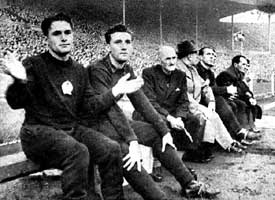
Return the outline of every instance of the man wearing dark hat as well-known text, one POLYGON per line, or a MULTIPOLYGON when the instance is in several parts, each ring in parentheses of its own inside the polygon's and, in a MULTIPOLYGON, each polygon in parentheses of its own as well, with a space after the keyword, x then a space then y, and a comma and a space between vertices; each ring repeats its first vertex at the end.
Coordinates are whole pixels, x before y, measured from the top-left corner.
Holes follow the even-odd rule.
MULTIPOLYGON (((216 112, 218 113, 227 129, 233 138, 237 138, 237 135, 242 134, 246 134, 248 130, 244 129, 239 122, 236 116, 231 107, 223 96, 226 94, 230 94, 233 95, 237 94, 237 87, 233 86, 234 85, 224 86, 217 86, 216 81, 216 79, 213 71, 212 70, 216 63, 216 59, 217 55, 215 51, 212 47, 206 47, 208 46, 201 48, 199 51, 200 61, 197 65, 196 67, 198 72, 202 78, 206 81, 207 80, 209 81, 209 85, 212 89, 215 96, 216 104, 216 112)), ((248 142, 244 140, 241 140, 243 144, 248 144, 248 142)))
POLYGON ((105 57, 92 65, 88 66, 88 72, 91 84, 98 93, 105 93, 108 91, 112 91, 115 101, 101 113, 97 116, 97 120, 93 121, 89 121, 89 117, 86 119, 89 125, 114 140, 120 143, 121 149, 123 154, 124 170, 124 176, 130 185, 146 200, 159 200, 168 199, 152 179, 141 165, 139 143, 152 147, 154 156, 158 158, 162 165, 175 176, 176 180, 180 183, 184 196, 198 196, 210 197, 216 196, 219 192, 213 191, 205 190, 199 182, 195 180, 193 176, 186 167, 177 155, 170 131, 166 124, 150 103, 140 88, 142 85, 142 79, 135 76, 133 69, 129 64, 129 60, 133 50, 133 41, 132 34, 126 26, 120 24, 112 27, 105 33, 105 38, 109 52, 105 57), (140 121, 129 121, 124 114, 117 103, 125 93, 137 111, 141 113, 144 118, 151 123, 147 123, 140 121))
POLYGON ((207 149, 216 141, 222 148, 229 152, 235 152, 240 153, 242 151, 238 142, 234 141, 225 127, 219 116, 215 111, 215 98, 212 91, 207 82, 202 79, 197 71, 195 66, 198 64, 198 59, 197 50, 195 46, 194 42, 186 40, 182 42, 177 45, 178 49, 178 59, 179 57, 178 65, 179 69, 180 69, 186 73, 187 85, 187 89, 188 97, 190 102, 189 107, 190 112, 199 117, 201 121, 205 121, 205 125, 203 141, 205 144, 207 149), (207 103, 205 105, 201 104, 202 101, 207 103))
MULTIPOLYGON (((159 51, 159 55, 161 63, 149 68, 144 69, 142 75, 144 82, 143 91, 154 107, 167 123, 171 129, 175 143, 178 149, 192 152, 197 151, 200 146, 204 130, 203 131, 204 126, 200 124, 199 119, 189 112, 189 107, 188 109, 189 101, 187 95, 187 88, 185 76, 185 73, 176 68, 177 56, 174 48, 167 46, 162 46, 159 51)), ((139 120, 144 120, 136 110, 133 115, 133 118, 139 120)), ((196 162, 208 162, 202 157, 196 157, 196 162)))
POLYGON ((262 110, 257 104, 256 100, 252 92, 244 81, 244 77, 247 72, 249 68, 249 60, 245 56, 241 55, 236 55, 238 56, 233 57, 231 66, 217 76, 216 81, 218 86, 228 86, 232 85, 237 88, 237 92, 235 95, 225 94, 223 95, 227 100, 230 105, 235 112, 242 126, 252 131, 247 133, 238 135, 239 139, 259 139, 261 135, 259 134, 259 130, 255 128, 254 122, 256 117, 261 119, 262 110))

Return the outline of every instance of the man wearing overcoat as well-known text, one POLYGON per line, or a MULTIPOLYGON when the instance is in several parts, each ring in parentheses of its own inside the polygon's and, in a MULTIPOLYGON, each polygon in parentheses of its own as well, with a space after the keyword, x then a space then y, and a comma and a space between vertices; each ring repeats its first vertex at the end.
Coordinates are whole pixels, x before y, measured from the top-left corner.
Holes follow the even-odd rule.
MULTIPOLYGON (((176 68, 177 56, 175 50, 169 46, 162 46, 159 52, 161 63, 145 69, 143 70, 142 77, 144 80, 144 85, 142 89, 149 100, 154 107, 166 122, 171 129, 175 143, 178 149, 196 151, 199 147, 202 141, 204 125, 200 125, 200 120, 190 113, 188 108, 189 102, 187 94, 187 89, 185 73, 176 68)), ((133 115, 133 118, 139 120, 144 120, 136 110, 133 115)))
MULTIPOLYGON (((216 111, 219 115, 227 129, 233 138, 237 138, 241 135, 247 134, 248 130, 243 128, 237 118, 236 113, 232 109, 232 108, 228 102, 223 96, 229 95, 233 95, 237 94, 237 87, 232 84, 225 86, 218 86, 216 83, 216 78, 214 73, 212 70, 216 63, 216 57, 217 55, 215 51, 212 47, 205 46, 199 50, 200 61, 197 65, 197 70, 200 76, 205 80, 209 80, 209 85, 212 89, 215 96, 216 104, 216 111)), ((248 141, 242 140, 243 144, 248 144, 248 141)))
POLYGON ((154 156, 157 157, 164 167, 173 174, 182 187, 183 196, 196 196, 201 195, 206 197, 215 196, 218 192, 216 191, 212 192, 202 189, 201 185, 197 182, 189 171, 177 155, 170 131, 163 120, 158 114, 140 89, 143 84, 143 80, 135 76, 132 68, 128 62, 133 50, 132 41, 132 33, 128 30, 126 26, 119 24, 109 29, 105 34, 105 38, 109 52, 107 56, 88 67, 88 73, 92 87, 99 93, 104 93, 110 89, 118 102, 124 93, 128 96, 135 109, 139 111, 146 119, 149 123, 138 121, 129 121, 124 114, 116 102, 99 115, 97 117, 98 121, 89 121, 89 116, 86 118, 89 125, 114 140, 120 143, 123 155, 124 166, 124 176, 130 185, 146 200, 155 199, 155 200, 168 199, 144 169, 141 165, 141 163, 138 143, 152 147, 154 156))
POLYGON ((255 118, 261 118, 262 112, 261 108, 257 104, 256 100, 252 92, 244 81, 244 76, 248 69, 249 65, 249 60, 245 56, 241 55, 236 55, 232 60, 232 65, 224 71, 219 74, 216 79, 217 86, 233 86, 237 88, 237 93, 233 95, 228 94, 224 94, 223 97, 225 97, 227 101, 232 108, 232 109, 236 114, 241 125, 245 128, 253 132, 248 132, 242 137, 249 139, 258 139, 260 136, 258 129, 256 129, 254 124, 255 118))

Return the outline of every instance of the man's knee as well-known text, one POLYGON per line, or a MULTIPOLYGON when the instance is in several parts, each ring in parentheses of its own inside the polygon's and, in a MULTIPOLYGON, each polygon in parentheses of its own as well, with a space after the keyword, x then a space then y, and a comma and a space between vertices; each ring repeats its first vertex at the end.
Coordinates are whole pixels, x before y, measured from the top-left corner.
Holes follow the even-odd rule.
POLYGON ((89 165, 89 160, 90 160, 89 156, 90 157, 88 149, 84 144, 80 143, 76 143, 74 147, 72 158, 72 160, 78 164, 80 166, 81 166, 85 167, 89 165))
POLYGON ((113 141, 108 144, 109 146, 109 153, 110 151, 109 155, 113 158, 121 157, 121 147, 119 143, 115 141, 113 141))

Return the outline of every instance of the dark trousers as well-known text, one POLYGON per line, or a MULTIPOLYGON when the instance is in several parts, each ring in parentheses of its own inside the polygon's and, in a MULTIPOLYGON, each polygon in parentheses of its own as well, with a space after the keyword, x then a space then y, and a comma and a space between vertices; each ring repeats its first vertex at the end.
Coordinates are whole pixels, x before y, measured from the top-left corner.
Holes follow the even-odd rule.
POLYGON ((237 112, 241 112, 239 113, 242 114, 240 115, 245 114, 245 110, 241 110, 239 107, 239 111, 238 111, 238 107, 233 101, 229 102, 224 97, 220 96, 215 96, 216 104, 216 111, 219 115, 225 126, 233 138, 235 138, 237 133, 241 130, 242 127, 237 117, 237 112))
POLYGON ((181 131, 174 129, 173 129, 170 127, 174 142, 178 150, 183 150, 187 151, 190 150, 194 151, 199 150, 200 146, 201 148, 202 140, 204 135, 205 121, 200 121, 197 117, 190 113, 189 114, 188 112, 187 117, 184 121, 184 124, 186 129, 190 134, 192 137, 193 142, 191 142, 189 138, 186 136, 185 132, 181 130, 181 131))
MULTIPOLYGON (((172 173, 183 188, 185 188, 190 181, 194 179, 173 148, 168 145, 166 147, 165 152, 161 152, 162 143, 162 139, 160 136, 155 130, 151 124, 139 121, 131 121, 131 126, 135 133, 138 138, 138 142, 141 144, 152 147, 154 156, 158 159, 165 168, 172 173)), ((143 167, 140 173, 135 166, 129 172, 125 169, 123 170, 123 174, 126 179, 136 192, 138 192, 144 199, 149 200, 160 200, 167 199, 165 195, 158 186, 147 173, 143 167)), ((121 146, 123 156, 129 153, 129 146, 124 140, 118 133, 113 125, 107 120, 97 124, 93 128, 103 133, 107 136, 119 142, 121 146)))
POLYGON ((102 192, 105 200, 119 200, 123 199, 123 187, 122 189, 123 176, 121 158, 121 152, 120 145, 116 142, 96 131, 82 126, 78 126, 68 131, 53 128, 53 127, 41 125, 24 125, 21 129, 20 138, 21 136, 22 147, 27 157, 36 163, 40 164, 44 168, 55 168, 63 170, 62 177, 62 187, 64 195, 64 199, 68 200, 75 199, 79 200, 88 199, 88 193, 93 192, 89 185, 93 186, 92 173, 94 164, 98 164, 100 174, 102 181, 102 192))
POLYGON ((236 115, 239 122, 242 128, 250 129, 250 128, 254 126, 254 121, 252 120, 250 120, 251 109, 249 107, 246 103, 245 101, 239 99, 236 99, 232 100, 228 100, 228 102, 232 109, 236 115))

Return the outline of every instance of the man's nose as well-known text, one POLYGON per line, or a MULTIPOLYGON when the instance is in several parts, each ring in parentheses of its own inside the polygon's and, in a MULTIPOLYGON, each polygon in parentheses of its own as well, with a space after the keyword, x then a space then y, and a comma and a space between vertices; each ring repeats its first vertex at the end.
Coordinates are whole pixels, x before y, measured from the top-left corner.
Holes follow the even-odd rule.
POLYGON ((67 35, 64 33, 61 34, 61 39, 62 41, 66 41, 67 39, 67 35))
POLYGON ((122 43, 121 45, 121 49, 127 49, 127 44, 126 43, 122 43))
POLYGON ((170 64, 173 65, 175 65, 176 61, 176 59, 172 59, 174 60, 171 60, 170 64))

